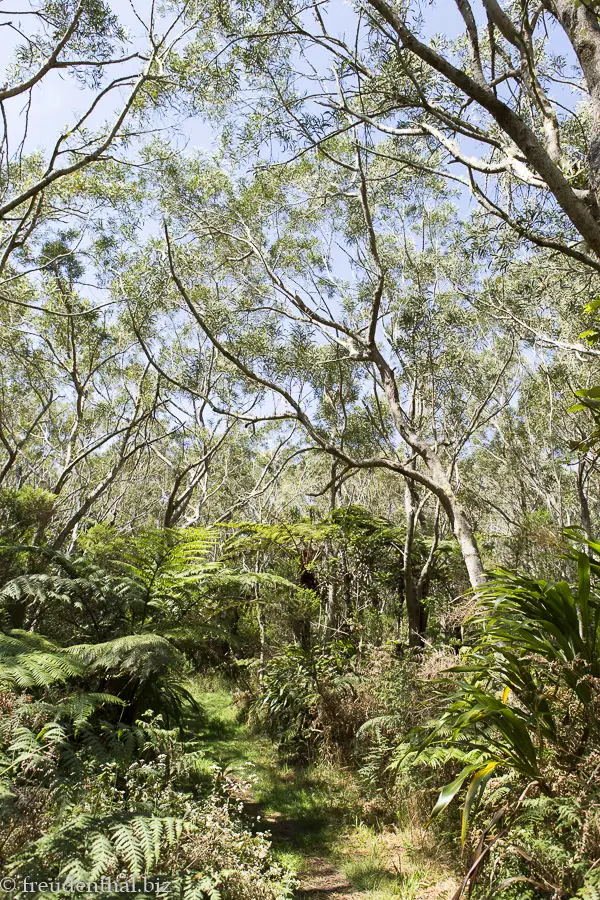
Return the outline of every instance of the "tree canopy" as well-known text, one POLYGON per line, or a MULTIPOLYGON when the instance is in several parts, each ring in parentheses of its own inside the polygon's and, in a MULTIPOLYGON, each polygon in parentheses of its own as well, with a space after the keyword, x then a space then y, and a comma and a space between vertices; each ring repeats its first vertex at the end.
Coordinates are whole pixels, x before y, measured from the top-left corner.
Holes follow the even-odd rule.
POLYGON ((22 0, 0 10, 0 495, 0 795, 9 825, 0 827, 0 874, 85 879, 123 872, 170 877, 170 896, 246 900, 292 897, 295 873, 246 816, 252 790, 227 775, 207 776, 195 735, 208 725, 198 694, 218 676, 236 695, 241 716, 293 766, 347 771, 384 830, 407 816, 431 825, 454 857, 455 900, 463 896, 595 898, 600 888, 598 684, 600 480, 600 17, 593 0, 218 0, 132 0, 22 0))

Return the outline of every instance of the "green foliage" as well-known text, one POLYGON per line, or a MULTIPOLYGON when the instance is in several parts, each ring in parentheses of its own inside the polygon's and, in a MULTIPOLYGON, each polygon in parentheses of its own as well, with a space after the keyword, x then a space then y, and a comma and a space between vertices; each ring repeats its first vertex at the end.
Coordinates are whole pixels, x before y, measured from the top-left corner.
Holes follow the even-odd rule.
POLYGON ((144 876, 161 877, 167 898, 195 897, 222 900, 283 900, 291 895, 290 875, 273 862, 265 837, 254 835, 239 819, 236 783, 218 777, 208 795, 202 757, 193 740, 182 731, 199 712, 187 685, 185 658, 169 637, 149 630, 159 624, 166 633, 187 614, 199 633, 201 616, 210 593, 235 580, 235 574, 209 558, 215 543, 204 531, 185 535, 149 533, 132 542, 115 537, 120 553, 108 541, 100 548, 108 555, 101 568, 91 553, 71 558, 48 551, 51 572, 19 576, 6 584, 1 597, 6 605, 20 601, 35 608, 34 627, 43 622, 59 633, 65 610, 79 610, 79 620, 72 623, 71 641, 64 644, 33 631, 10 629, 0 635, 0 801, 6 826, 0 827, 5 871, 13 877, 66 883, 120 877, 124 871, 139 882, 144 876), (88 631, 96 641, 73 642, 74 635, 88 631), (178 724, 179 730, 166 730, 170 723, 178 724))
POLYGON ((490 843, 493 877, 487 888, 497 891, 513 883, 560 885, 574 893, 585 881, 585 875, 597 851, 598 801, 596 787, 584 788, 600 754, 597 711, 600 694, 599 663, 600 594, 597 589, 600 545, 589 539, 586 552, 574 548, 570 555, 578 570, 575 586, 502 570, 492 572, 487 582, 479 588, 468 626, 472 638, 454 665, 446 666, 429 702, 439 708, 432 719, 410 732, 407 739, 393 751, 391 768, 399 774, 429 770, 455 774, 442 788, 431 814, 433 819, 448 808, 458 796, 463 795, 461 835, 464 844, 474 823, 486 833, 486 823, 505 820, 506 841, 490 843), (509 852, 513 842, 527 849, 514 859, 509 852), (586 834, 585 848, 576 853, 578 835, 586 834))
POLYGON ((0 686, 4 689, 8 688, 25 689, 36 687, 45 688, 82 676, 83 668, 74 657, 41 636, 25 632, 13 631, 7 634, 0 634, 0 686))
POLYGON ((56 496, 46 490, 29 486, 25 486, 18 489, 3 489, 0 493, 0 521, 4 540, 11 539, 13 543, 21 542, 26 543, 28 538, 33 537, 37 529, 42 528, 48 523, 52 514, 56 500, 56 496))
POLYGON ((133 741, 118 733, 115 753, 104 735, 104 754, 89 740, 81 742, 69 758, 56 751, 69 741, 67 731, 45 728, 46 738, 25 737, 25 730, 16 728, 4 752, 12 761, 12 781, 3 794, 11 856, 7 869, 13 877, 52 881, 100 881, 102 877, 125 881, 133 877, 140 886, 143 876, 161 879, 168 898, 181 898, 182 891, 231 900, 282 900, 290 895, 291 881, 287 873, 271 861, 268 843, 260 836, 254 837, 239 820, 234 783, 217 775, 208 796, 194 774, 198 756, 190 742, 181 742, 157 720, 137 722, 129 734, 133 741), (45 812, 42 822, 28 822, 34 810, 22 803, 27 787, 43 793, 45 812), (23 844, 15 843, 15 834, 32 837, 23 844), (8 797, 21 801, 11 808, 8 797))
POLYGON ((495 572, 479 592, 478 610, 473 620, 485 628, 459 666, 452 668, 446 709, 434 724, 419 748, 410 752, 414 762, 425 749, 444 745, 479 754, 479 759, 464 768, 453 782, 443 789, 432 815, 438 814, 452 801, 469 778, 469 786, 463 812, 463 841, 472 805, 477 802, 498 765, 513 770, 528 779, 536 781, 543 792, 552 791, 545 770, 549 757, 555 765, 570 767, 596 736, 588 721, 598 672, 597 639, 600 608, 600 597, 589 590, 590 560, 582 552, 579 557, 579 585, 574 593, 565 582, 554 584, 507 572, 495 572), (561 728, 566 708, 574 711, 577 715, 568 735, 561 728))
POLYGON ((338 641, 321 646, 317 645, 305 650, 297 646, 288 647, 272 658, 261 673, 257 697, 251 709, 252 716, 267 728, 276 739, 283 753, 314 761, 317 752, 347 751, 353 740, 354 728, 348 729, 341 712, 345 699, 351 700, 356 695, 351 661, 354 651, 348 644, 338 641))
POLYGON ((597 163, 599 107, 592 83, 600 42, 594 19, 600 0, 530 3, 458 3, 466 31, 439 36, 426 3, 370 1, 338 18, 332 4, 248 3, 151 2, 125 14, 107 0, 40 0, 17 23, 0 21, 13 46, 2 80, 0 322, 0 802, 0 866, 9 873, 85 879, 122 872, 168 876, 173 898, 269 900, 290 895, 291 881, 238 813, 244 788, 220 771, 209 788, 196 736, 203 723, 192 689, 196 672, 233 676, 251 719, 295 762, 360 762, 373 817, 418 820, 432 807, 437 830, 462 808, 460 837, 476 858, 467 887, 494 897, 598 895, 600 730, 600 543, 577 536, 569 558, 562 558, 565 522, 596 528, 600 436, 599 329, 584 318, 598 314, 597 163), (36 103, 59 74, 90 102, 35 153, 36 103), (210 121, 217 153, 184 153, 166 138, 200 113, 210 121), (465 561, 477 593, 474 613, 464 620, 465 561), (345 44, 346 17, 356 15, 356 41, 345 44), (584 101, 569 109, 570 88, 584 101))

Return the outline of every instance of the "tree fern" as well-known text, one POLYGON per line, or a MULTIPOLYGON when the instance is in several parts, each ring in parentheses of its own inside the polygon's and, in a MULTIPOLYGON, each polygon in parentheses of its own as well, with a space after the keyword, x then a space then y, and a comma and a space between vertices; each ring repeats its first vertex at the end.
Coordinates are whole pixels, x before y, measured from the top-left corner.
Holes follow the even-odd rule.
POLYGON ((0 633, 0 689, 13 687, 21 690, 34 687, 45 688, 58 683, 62 683, 82 675, 83 667, 79 661, 48 640, 40 636, 18 631, 14 631, 9 634, 0 633))
POLYGON ((87 667, 87 671, 118 675, 134 676, 141 680, 155 677, 180 662, 180 657, 175 647, 165 638, 154 634, 145 633, 121 636, 110 641, 94 644, 79 644, 67 648, 67 653, 81 661, 87 667))

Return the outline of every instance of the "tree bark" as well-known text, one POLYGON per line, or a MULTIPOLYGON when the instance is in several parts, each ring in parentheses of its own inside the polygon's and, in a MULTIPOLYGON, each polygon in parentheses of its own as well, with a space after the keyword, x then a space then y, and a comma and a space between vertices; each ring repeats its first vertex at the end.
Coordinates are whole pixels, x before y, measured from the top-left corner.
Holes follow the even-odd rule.
MULTIPOLYGON (((327 587, 327 597, 325 619, 326 627, 323 637, 323 641, 326 641, 334 626, 337 613, 338 600, 337 577, 330 575, 329 581, 327 587)), ((329 498, 329 511, 331 516, 335 510, 337 505, 337 480, 336 482, 338 463, 333 459, 331 467, 331 482, 329 498)), ((327 543, 327 551, 330 556, 334 555, 330 540, 327 543)))
POLYGON ((430 464, 435 472, 435 481, 441 486, 436 495, 448 517, 468 573, 470 583, 472 587, 479 587, 485 580, 485 572, 473 528, 465 512, 452 487, 441 462, 438 458, 433 458, 430 464))
POLYGON ((404 564, 403 568, 404 584, 404 593, 407 612, 409 639, 409 647, 423 647, 424 639, 427 621, 427 617, 418 586, 415 582, 412 566, 413 562, 413 549, 417 510, 415 505, 413 491, 409 480, 405 478, 405 496, 406 534, 404 550, 404 564))
MULTIPOLYGON (((430 478, 430 489, 439 500, 450 522, 466 566, 471 586, 476 588, 485 581, 484 569, 472 526, 460 502, 453 489, 442 460, 430 445, 415 432, 408 417, 401 404, 398 388, 393 370, 375 346, 372 349, 375 362, 381 375, 386 395, 398 433, 426 464, 430 478)), ((410 477, 410 468, 404 473, 405 477, 410 477)))
MULTIPOLYGON (((596 255, 600 256, 600 226, 596 218, 584 201, 579 198, 558 165, 554 162, 544 146, 522 116, 497 96, 489 86, 480 84, 477 80, 455 65, 431 46, 420 41, 405 23, 399 10, 385 0, 368 0, 369 4, 397 34, 402 46, 439 73, 468 97, 487 111, 501 129, 521 151, 528 164, 542 179, 554 196, 558 204, 596 255)), ((584 41, 586 52, 590 52, 590 60, 597 55, 595 35, 593 45, 584 41)), ((555 5, 566 10, 574 5, 573 0, 557 0, 555 5)), ((589 37, 594 33, 586 19, 585 34, 589 37)), ((577 15, 577 24, 584 18, 577 15)), ((592 70, 591 61, 587 68, 592 70)))
POLYGON ((591 520, 589 502, 587 492, 586 481, 585 456, 579 458, 577 477, 577 490, 580 507, 580 517, 582 526, 587 536, 591 537, 592 533, 591 526, 591 520))
POLYGON ((548 0, 546 7, 560 23, 567 35, 580 64, 590 97, 593 120, 592 132, 588 154, 590 186, 597 200, 599 199, 600 185, 600 25, 596 13, 587 7, 584 2, 577 6, 573 0, 548 0))

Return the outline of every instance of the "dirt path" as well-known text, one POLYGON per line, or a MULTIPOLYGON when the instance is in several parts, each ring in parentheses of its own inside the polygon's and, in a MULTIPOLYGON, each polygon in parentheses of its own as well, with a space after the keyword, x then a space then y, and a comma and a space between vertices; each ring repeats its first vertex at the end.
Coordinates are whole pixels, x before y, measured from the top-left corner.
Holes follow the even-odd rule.
POLYGON ((301 876, 300 883, 297 894, 298 900, 336 900, 361 900, 360 894, 354 891, 351 884, 341 872, 328 860, 322 857, 314 857, 306 860, 305 874, 301 876))
POLYGON ((212 690, 199 696, 207 715, 200 733, 206 742, 208 767, 212 759, 240 779, 240 797, 249 819, 258 829, 270 832, 274 849, 299 873, 299 885, 295 900, 450 900, 458 885, 433 848, 427 846, 421 835, 390 829, 379 833, 355 820, 360 797, 350 773, 335 769, 305 770, 282 766, 270 741, 254 734, 238 719, 233 699, 228 692, 212 690))
MULTIPOLYGON (((389 877, 401 891, 393 894, 399 900, 449 900, 454 894, 458 885, 456 879, 446 873, 424 873, 423 879, 419 877, 418 868, 411 859, 411 853, 401 836, 390 832, 384 832, 379 837, 378 843, 381 850, 381 872, 389 877)), ((295 900, 368 900, 372 895, 369 890, 353 884, 332 857, 304 852, 295 900)), ((276 845, 281 846, 302 847, 306 832, 306 823, 302 820, 287 818, 280 813, 274 812, 263 816, 262 821, 271 834, 276 845)), ((363 858, 368 865, 368 851, 354 844, 350 833, 341 842, 346 845, 348 855, 356 861, 363 858)), ((254 815, 260 810, 260 805, 253 801, 247 806, 254 815)), ((386 900, 391 894, 376 891, 376 895, 386 900)))
MULTIPOLYGON (((364 900, 364 894, 357 893, 350 882, 342 872, 326 856, 305 856, 299 876, 299 885, 296 895, 296 900, 360 900, 364 900)), ((263 821, 277 843, 281 844, 286 843, 292 846, 300 844, 304 829, 303 823, 291 819, 287 819, 276 813, 264 815, 263 821)))

